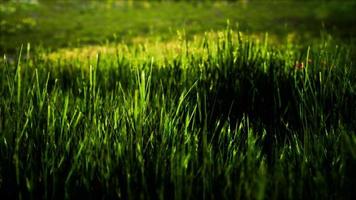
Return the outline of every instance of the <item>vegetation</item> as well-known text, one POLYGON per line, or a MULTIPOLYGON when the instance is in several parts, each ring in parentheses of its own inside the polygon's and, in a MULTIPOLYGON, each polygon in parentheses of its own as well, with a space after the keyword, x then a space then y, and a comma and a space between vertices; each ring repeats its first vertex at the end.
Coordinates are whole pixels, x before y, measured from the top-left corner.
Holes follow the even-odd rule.
POLYGON ((270 38, 277 37, 280 42, 288 39, 293 39, 296 43, 308 46, 311 42, 320 38, 320 32, 332 33, 335 39, 354 44, 356 32, 355 23, 356 3, 352 2, 341 3, 337 1, 325 2, 314 1, 301 3, 295 2, 269 2, 251 1, 247 4, 241 3, 227 3, 222 1, 204 2, 198 1, 194 3, 166 1, 162 2, 129 2, 117 1, 106 3, 91 1, 81 4, 76 1, 61 1, 54 3, 50 1, 42 1, 36 4, 0 3, 0 28, 1 32, 0 43, 0 53, 15 54, 17 48, 26 43, 40 45, 53 50, 64 47, 76 47, 91 44, 102 44, 120 42, 132 43, 134 38, 143 38, 164 41, 174 39, 177 30, 185 29, 188 37, 207 31, 220 31, 225 28, 227 19, 231 20, 231 28, 237 31, 242 31, 246 33, 263 36, 265 32, 269 32, 270 38))
POLYGON ((67 46, 54 51, 29 44, 20 46, 16 54, 3 54, 0 63, 0 193, 6 199, 61 199, 65 198, 176 199, 354 199, 356 156, 356 75, 354 47, 326 34, 320 38, 304 43, 289 39, 278 41, 274 35, 265 34, 253 35, 240 32, 228 22, 227 27, 221 31, 216 30, 193 33, 181 30, 163 40, 158 34, 144 39, 131 38, 131 42, 109 42, 105 44, 80 47, 67 46))

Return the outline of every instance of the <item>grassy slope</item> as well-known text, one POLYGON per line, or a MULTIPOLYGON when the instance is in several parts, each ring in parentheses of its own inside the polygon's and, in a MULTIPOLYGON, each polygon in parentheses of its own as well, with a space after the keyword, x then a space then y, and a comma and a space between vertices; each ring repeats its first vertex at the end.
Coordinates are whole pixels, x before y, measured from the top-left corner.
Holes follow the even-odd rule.
POLYGON ((102 4, 91 1, 85 4, 71 3, 44 3, 37 5, 31 5, 2 3, 1 8, 1 38, 0 43, 1 51, 12 52, 22 44, 29 42, 37 45, 41 43, 48 47, 54 48, 66 46, 75 46, 79 44, 100 43, 107 41, 130 41, 131 37, 139 36, 143 37, 152 36, 157 36, 163 39, 169 38, 175 34, 176 30, 184 28, 187 33, 199 33, 211 30, 222 30, 228 18, 233 26, 238 23, 241 31, 255 33, 268 32, 281 36, 285 36, 289 33, 295 33, 297 39, 305 41, 319 35, 321 29, 325 28, 325 30, 339 38, 350 39, 355 35, 355 3, 350 2, 344 3, 331 2, 327 3, 293 3, 289 2, 271 3, 252 2, 245 6, 241 4, 213 3, 202 3, 190 4, 182 2, 148 3, 133 3, 130 7, 130 3, 102 4))

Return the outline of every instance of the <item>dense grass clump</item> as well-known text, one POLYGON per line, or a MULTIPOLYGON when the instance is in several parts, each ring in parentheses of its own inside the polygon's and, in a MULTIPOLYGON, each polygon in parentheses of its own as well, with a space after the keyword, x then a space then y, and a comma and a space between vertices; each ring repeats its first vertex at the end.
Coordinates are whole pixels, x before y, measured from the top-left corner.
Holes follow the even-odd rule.
POLYGON ((82 196, 127 199, 194 199, 198 198, 217 199, 350 199, 354 197, 356 157, 356 77, 355 68, 349 49, 334 45, 329 41, 301 50, 292 45, 276 48, 268 45, 268 37, 262 42, 253 42, 237 33, 227 30, 214 36, 208 34, 193 41, 181 39, 158 54, 158 58, 148 45, 119 46, 111 53, 100 53, 93 57, 67 58, 63 55, 51 56, 38 52, 31 54, 25 50, 20 50, 16 61, 3 57, 0 66, 0 187, 1 196, 16 198, 74 198, 82 196))

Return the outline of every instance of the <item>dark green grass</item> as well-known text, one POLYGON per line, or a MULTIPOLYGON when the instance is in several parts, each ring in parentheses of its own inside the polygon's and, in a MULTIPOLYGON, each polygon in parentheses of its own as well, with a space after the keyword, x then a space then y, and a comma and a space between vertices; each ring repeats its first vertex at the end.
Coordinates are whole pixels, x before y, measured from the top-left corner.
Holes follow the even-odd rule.
POLYGON ((206 38, 195 47, 182 39, 181 46, 185 49, 173 58, 159 61, 146 55, 144 50, 132 49, 136 57, 126 57, 119 48, 116 55, 99 54, 95 60, 79 59, 50 61, 39 54, 27 54, 25 48, 19 52, 17 63, 2 58, 0 69, 0 191, 2 197, 21 198, 89 198, 156 199, 351 199, 355 196, 356 139, 355 135, 356 121, 356 76, 350 50, 327 41, 300 51, 292 45, 279 49, 269 46, 267 40, 260 44, 236 37, 228 29, 220 39, 214 40, 206 38), (193 47, 203 50, 203 54, 195 51, 193 47), (144 58, 140 63, 135 62, 139 57, 144 58))

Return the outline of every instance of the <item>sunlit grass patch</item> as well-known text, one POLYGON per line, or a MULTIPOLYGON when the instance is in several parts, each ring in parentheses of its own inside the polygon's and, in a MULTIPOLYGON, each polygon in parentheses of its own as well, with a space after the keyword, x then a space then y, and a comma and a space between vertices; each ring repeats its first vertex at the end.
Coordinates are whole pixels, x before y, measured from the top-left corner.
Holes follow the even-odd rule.
MULTIPOLYGON (((52 61, 61 60, 80 60, 95 59, 98 53, 111 57, 120 55, 124 55, 128 59, 134 63, 139 63, 148 58, 153 58, 158 62, 174 59, 181 55, 188 54, 199 56, 201 56, 206 60, 208 53, 216 53, 218 47, 216 44, 223 41, 226 36, 226 31, 212 31, 192 36, 186 36, 184 30, 182 30, 177 32, 177 36, 175 39, 165 40, 161 40, 154 37, 136 37, 131 39, 129 44, 125 43, 109 43, 101 45, 87 45, 79 47, 67 48, 63 48, 53 51, 55 52, 44 53, 43 56, 52 61), (204 49, 204 43, 209 44, 210 52, 204 49)), ((257 45, 272 45, 280 48, 284 48, 296 41, 296 33, 289 33, 285 39, 267 33, 261 34, 245 34, 241 32, 231 32, 230 38, 232 43, 237 43, 240 41, 250 41, 257 45)))

